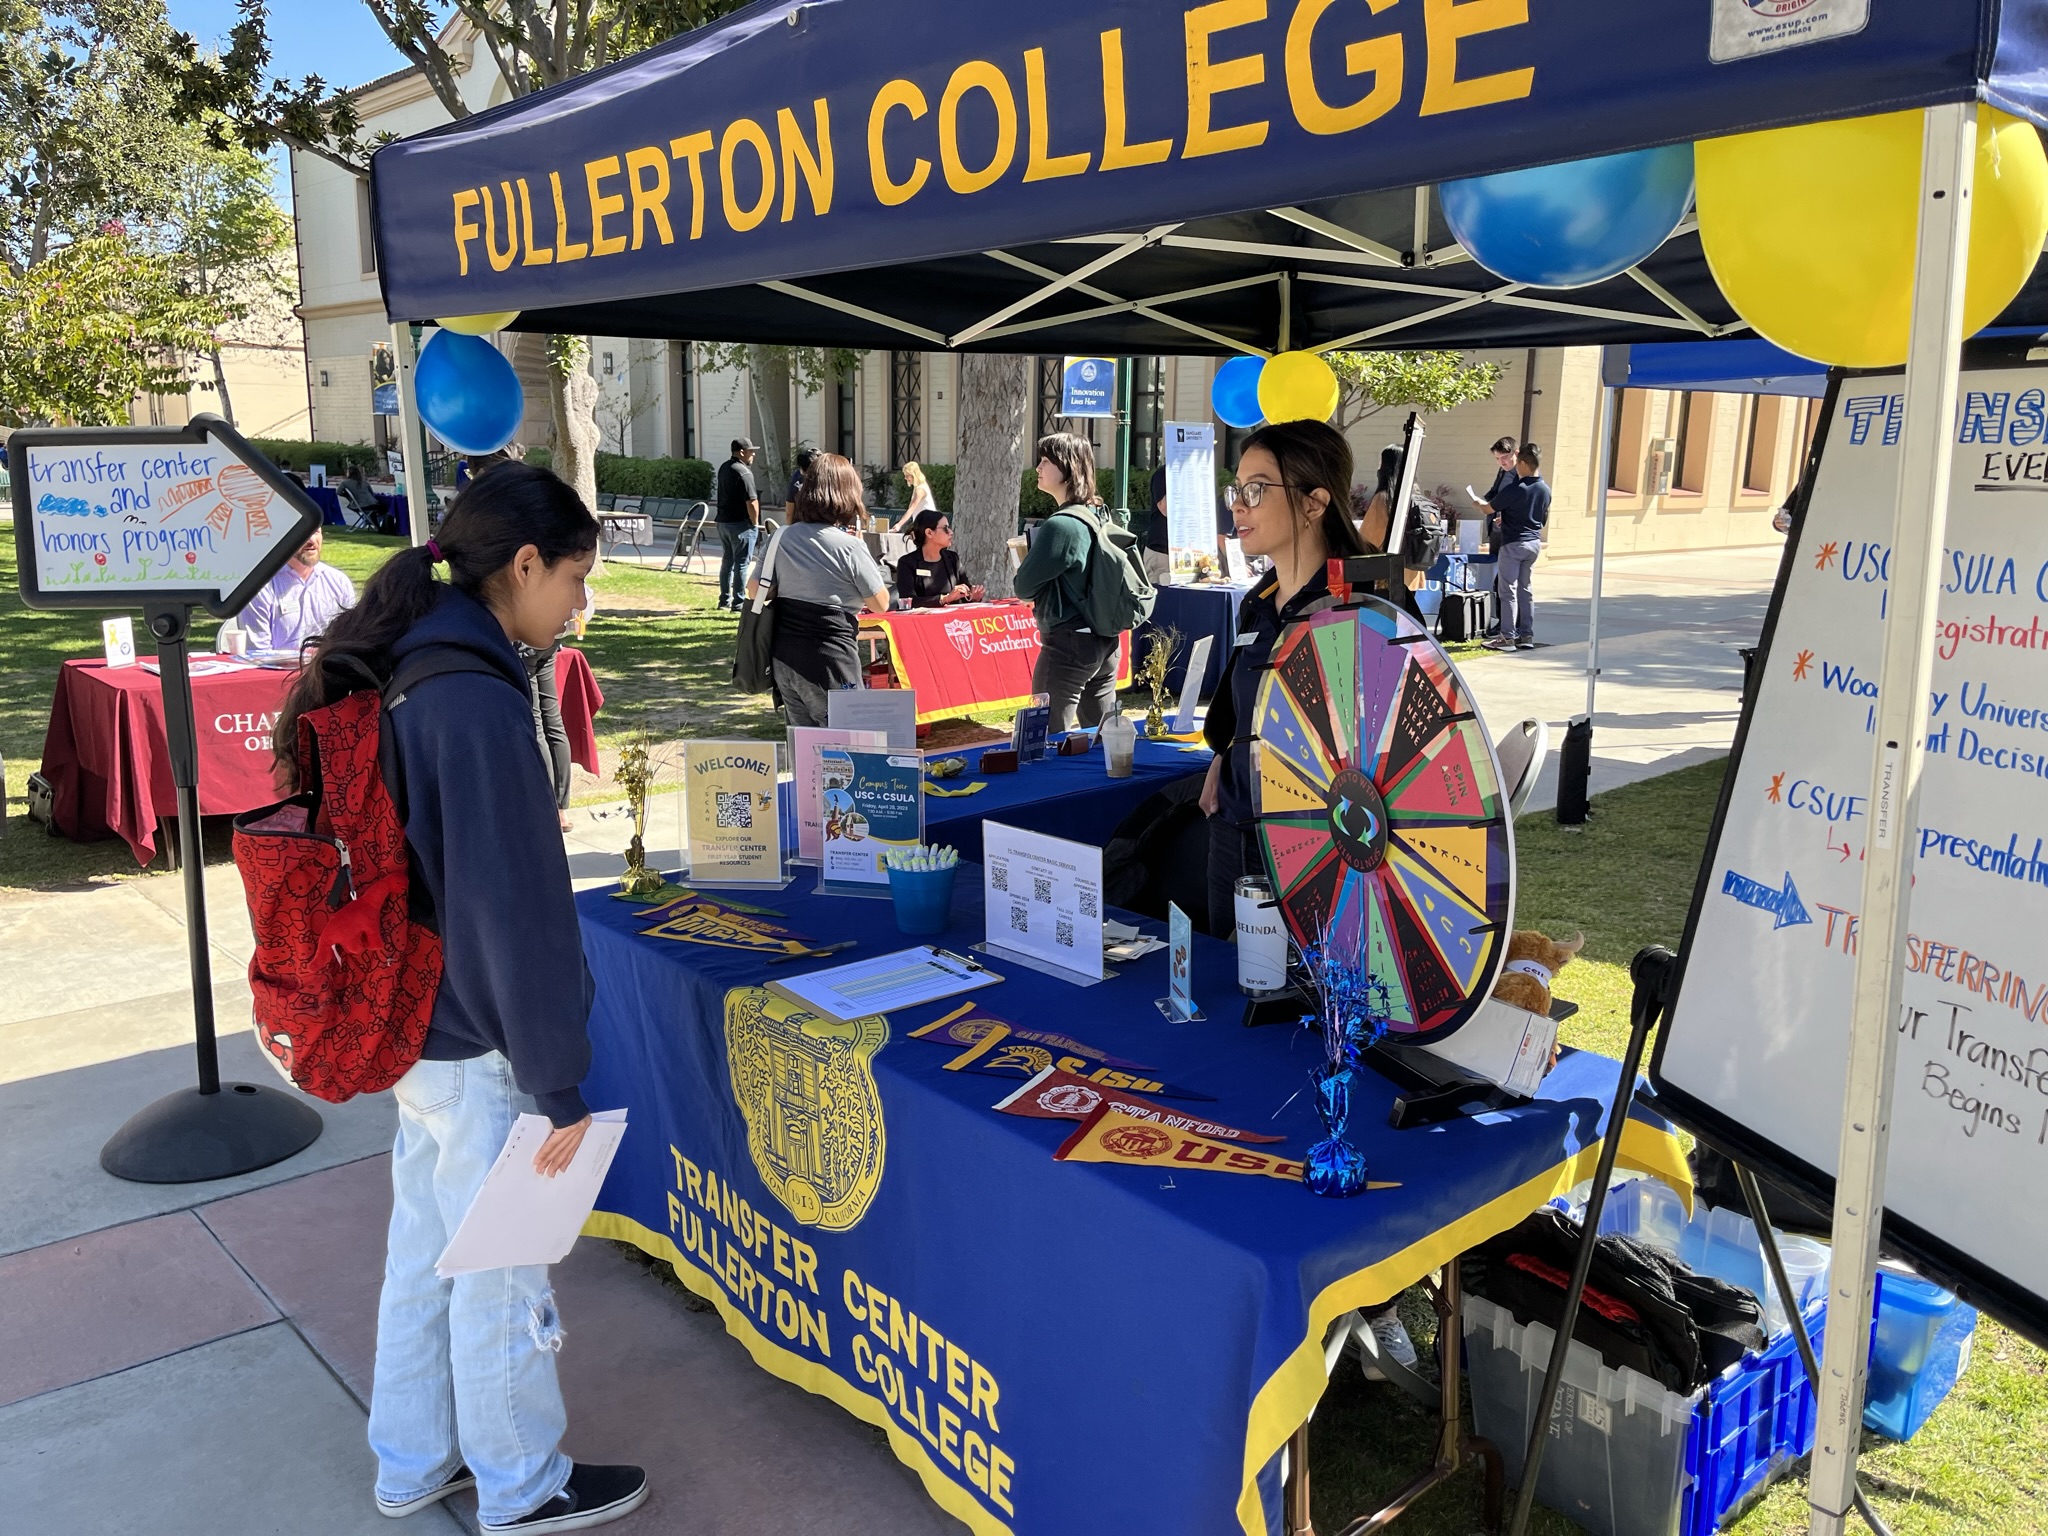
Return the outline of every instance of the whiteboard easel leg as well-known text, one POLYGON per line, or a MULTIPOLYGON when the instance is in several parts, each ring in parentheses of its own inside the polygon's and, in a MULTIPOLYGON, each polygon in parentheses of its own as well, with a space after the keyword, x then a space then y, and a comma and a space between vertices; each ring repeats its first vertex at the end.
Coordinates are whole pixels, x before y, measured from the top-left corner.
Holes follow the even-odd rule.
POLYGON ((1828 1321, 1821 1364, 1819 1419, 1808 1490, 1814 1536, 1841 1534, 1854 1499, 1876 1260, 1881 1227, 1896 1034, 1902 991, 1941 557, 1944 546, 1957 394, 1976 120, 1973 103, 1926 108, 1920 213, 1889 597, 1883 642, 1853 998, 1836 1192, 1828 1321))

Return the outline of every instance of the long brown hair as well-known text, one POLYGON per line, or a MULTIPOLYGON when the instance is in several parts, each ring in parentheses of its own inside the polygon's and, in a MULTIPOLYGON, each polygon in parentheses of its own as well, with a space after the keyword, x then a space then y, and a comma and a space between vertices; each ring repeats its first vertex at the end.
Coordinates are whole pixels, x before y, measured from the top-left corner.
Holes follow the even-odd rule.
POLYGON ((1352 450, 1342 434, 1323 422, 1300 420, 1262 426, 1244 441, 1239 455, 1259 447, 1274 457, 1291 507, 1298 515, 1305 510, 1308 497, 1320 489, 1327 497, 1318 522, 1330 557, 1360 556, 1369 553, 1349 515, 1354 461, 1352 450))
POLYGON ((391 647, 435 607, 443 583, 434 577, 435 554, 448 565, 447 585, 481 601, 523 547, 533 545, 550 568, 563 558, 585 554, 597 546, 599 525, 573 489, 548 470, 507 460, 473 481, 455 499, 432 544, 397 551, 367 580, 356 604, 338 614, 318 641, 275 720, 272 745, 278 783, 287 794, 297 788, 297 748, 300 716, 392 674, 391 647))
POLYGON ((1075 434, 1062 432, 1048 435, 1040 439, 1037 445, 1037 458, 1051 461, 1060 472, 1067 485, 1068 504, 1094 504, 1098 500, 1094 451, 1090 441, 1075 434))
POLYGON ((851 528, 857 525, 865 510, 862 482, 858 473, 848 460, 840 455, 821 452, 815 455, 805 475, 790 514, 792 523, 809 523, 851 528))

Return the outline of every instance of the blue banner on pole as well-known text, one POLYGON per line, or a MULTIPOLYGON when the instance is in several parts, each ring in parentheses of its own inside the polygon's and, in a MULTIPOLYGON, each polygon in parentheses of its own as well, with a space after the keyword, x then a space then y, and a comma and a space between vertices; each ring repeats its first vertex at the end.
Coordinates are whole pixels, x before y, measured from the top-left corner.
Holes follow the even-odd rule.
POLYGON ((1116 374, 1115 359, 1102 357, 1068 357, 1063 360, 1063 376, 1061 414, 1072 417, 1113 417, 1116 374))
POLYGON ((381 416, 399 416, 400 410, 397 383, 391 383, 373 386, 373 414, 381 416))

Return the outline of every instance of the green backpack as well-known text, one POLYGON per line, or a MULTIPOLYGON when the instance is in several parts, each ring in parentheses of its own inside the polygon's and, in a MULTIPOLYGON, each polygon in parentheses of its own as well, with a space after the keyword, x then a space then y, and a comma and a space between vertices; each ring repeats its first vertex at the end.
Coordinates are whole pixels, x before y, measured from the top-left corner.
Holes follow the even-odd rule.
POLYGON ((1128 548, 1119 544, 1089 507, 1067 506, 1051 515, 1069 517, 1083 523, 1090 532, 1090 549, 1081 605, 1090 632, 1111 637, 1135 628, 1151 616, 1158 592, 1143 568, 1142 557, 1133 540, 1128 548))

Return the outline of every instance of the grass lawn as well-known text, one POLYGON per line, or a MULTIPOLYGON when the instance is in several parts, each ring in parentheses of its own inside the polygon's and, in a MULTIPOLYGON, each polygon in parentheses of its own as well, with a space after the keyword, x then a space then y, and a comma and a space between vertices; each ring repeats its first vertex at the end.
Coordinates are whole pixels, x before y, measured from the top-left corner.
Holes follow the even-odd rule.
MULTIPOLYGON (((1628 962, 1643 944, 1678 942, 1724 765, 1716 761, 1601 795, 1585 828, 1562 829, 1546 814, 1518 824, 1518 922, 1559 937, 1583 930, 1586 949, 1558 978, 1556 991, 1583 1009, 1564 1029, 1566 1041, 1617 1056, 1627 1035, 1628 962)), ((2048 1525, 2048 1355, 1986 1321, 1969 1372, 1934 1419, 1909 1446, 1867 1439, 1864 1467, 1884 1515, 1899 1533, 2034 1533, 2048 1525)), ((598 722, 601 748, 644 729, 658 740, 720 732, 763 738, 782 734, 768 698, 733 694, 728 681, 734 619, 715 610, 712 579, 613 564, 597 587, 597 617, 583 643, 607 697, 598 722)), ((64 658, 99 653, 98 614, 30 613, 16 596, 12 538, 0 537, 0 751, 6 758, 7 821, 0 839, 0 888, 55 889, 130 877, 138 871, 118 839, 84 846, 46 837, 23 818, 25 779, 39 761, 54 679, 64 658)), ((1427 1415, 1392 1390, 1369 1386, 1349 1363, 1339 1370, 1313 1426, 1316 1524, 1330 1532, 1420 1470, 1432 1456, 1427 1415)), ((1421 1501, 1398 1527, 1409 1536, 1453 1536, 1478 1529, 1477 1469, 1421 1501)), ((1807 1527, 1802 1481, 1784 1480, 1734 1526, 1744 1536, 1788 1536, 1807 1527)), ((403 541, 330 530, 327 557, 361 583, 403 541)), ((208 861, 227 858, 226 823, 209 826, 208 861)), ((1576 1528, 1540 1510, 1532 1529, 1560 1536, 1576 1528)), ((1411 1296, 1409 1322, 1420 1343, 1434 1330, 1411 1296)), ((616 790, 583 779, 587 798, 611 797, 616 790)), ((213 623, 198 625, 196 643, 210 645, 213 623)))

